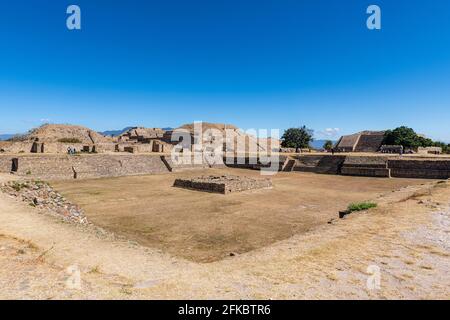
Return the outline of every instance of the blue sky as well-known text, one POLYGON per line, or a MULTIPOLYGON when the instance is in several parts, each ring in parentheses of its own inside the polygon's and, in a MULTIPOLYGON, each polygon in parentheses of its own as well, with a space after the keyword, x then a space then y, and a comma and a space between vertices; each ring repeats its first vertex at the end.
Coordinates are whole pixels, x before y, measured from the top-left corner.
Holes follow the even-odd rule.
POLYGON ((43 122, 82 124, 97 130, 117 129, 132 125, 155 127, 176 126, 196 120, 232 123, 242 128, 286 128, 305 124, 315 130, 318 138, 331 137, 366 129, 377 130, 407 125, 435 139, 450 141, 450 0, 372 0, 167 0, 161 1, 125 0, 27 0, 0 0, 0 133, 22 132, 43 122), (66 7, 71 4, 80 5, 82 12, 82 31, 69 31, 66 27, 66 7), (378 4, 382 10, 382 31, 369 31, 366 27, 366 8, 371 4, 378 4))

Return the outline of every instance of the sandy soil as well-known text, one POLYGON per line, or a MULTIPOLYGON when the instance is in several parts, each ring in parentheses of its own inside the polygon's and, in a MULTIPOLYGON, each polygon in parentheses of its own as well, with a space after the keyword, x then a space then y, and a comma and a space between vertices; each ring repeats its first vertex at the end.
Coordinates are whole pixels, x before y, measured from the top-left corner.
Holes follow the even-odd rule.
POLYGON ((426 185, 403 188, 378 198, 379 207, 366 212, 351 215, 345 219, 316 227, 309 231, 252 251, 211 263, 199 264, 175 257, 159 250, 140 246, 134 242, 117 239, 95 227, 78 227, 69 225, 0 193, 0 274, 1 298, 76 299, 212 299, 216 298, 235 299, 297 299, 314 298, 349 299, 424 298, 449 299, 450 271, 450 186, 448 182, 440 183, 430 182, 426 185), (379 268, 380 287, 367 286, 367 281, 373 278, 374 266, 379 268), (80 270, 80 285, 73 286, 75 271, 80 270))
POLYGON ((240 254, 254 250, 291 237, 327 223, 331 219, 337 217, 339 210, 345 210, 349 203, 367 200, 407 185, 425 183, 425 180, 361 178, 332 175, 319 175, 308 173, 282 173, 272 177, 274 188, 225 195, 173 188, 174 179, 182 176, 221 175, 226 174, 259 177, 259 171, 236 169, 210 169, 185 173, 77 181, 56 182, 51 184, 71 201, 78 204, 85 209, 88 219, 95 224, 149 247, 158 248, 175 256, 184 258, 195 262, 209 262, 218 261, 232 254, 240 254))

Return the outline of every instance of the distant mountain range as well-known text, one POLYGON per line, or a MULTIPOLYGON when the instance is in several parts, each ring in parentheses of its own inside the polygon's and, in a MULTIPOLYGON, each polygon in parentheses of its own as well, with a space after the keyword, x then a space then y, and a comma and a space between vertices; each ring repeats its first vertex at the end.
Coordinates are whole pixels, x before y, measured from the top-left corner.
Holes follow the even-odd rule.
POLYGON ((0 134, 0 141, 8 140, 9 139, 13 137, 14 136, 16 135, 14 134, 0 134))
POLYGON ((134 127, 127 127, 121 130, 109 130, 101 132, 98 132, 101 134, 105 136, 118 136, 127 131, 133 128, 134 127))
MULTIPOLYGON (((101 132, 98 133, 105 135, 103 136, 118 136, 125 132, 129 131, 131 129, 136 127, 127 127, 121 130, 109 130, 101 132)), ((173 128, 168 127, 166 128, 162 128, 163 130, 168 131, 173 130, 173 128)))

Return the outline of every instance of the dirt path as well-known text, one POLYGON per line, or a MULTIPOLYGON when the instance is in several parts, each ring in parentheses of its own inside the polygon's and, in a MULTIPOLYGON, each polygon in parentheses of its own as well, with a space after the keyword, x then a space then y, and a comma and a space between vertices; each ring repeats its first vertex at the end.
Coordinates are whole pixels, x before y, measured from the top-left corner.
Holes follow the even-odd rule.
MULTIPOLYGON (((155 249, 145 248, 131 242, 115 239, 95 228, 75 227, 44 214, 39 214, 37 210, 0 193, 0 285, 3 289, 0 298, 75 299, 178 299, 231 298, 242 299, 367 298, 371 299, 396 298, 449 298, 450 242, 450 187, 448 183, 406 188, 379 199, 379 207, 366 213, 354 214, 345 219, 257 250, 209 264, 198 264, 169 256, 155 249), (368 273, 379 270, 380 288, 376 286, 372 289, 367 288, 367 279, 378 279, 377 272, 371 278, 368 273), (77 286, 77 269, 80 270, 81 286, 77 286)), ((10 178, 0 176, 0 181, 10 178)))

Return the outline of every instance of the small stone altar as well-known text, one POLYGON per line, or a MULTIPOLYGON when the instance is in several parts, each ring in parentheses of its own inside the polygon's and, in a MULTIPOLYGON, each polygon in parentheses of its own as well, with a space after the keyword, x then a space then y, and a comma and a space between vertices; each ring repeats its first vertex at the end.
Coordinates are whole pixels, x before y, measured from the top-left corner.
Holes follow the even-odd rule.
POLYGON ((243 176, 223 175, 225 176, 204 176, 192 178, 180 179, 175 179, 174 187, 178 187, 193 190, 224 194, 229 194, 235 192, 240 192, 249 190, 269 188, 273 187, 270 179, 255 178, 251 178, 243 176))

